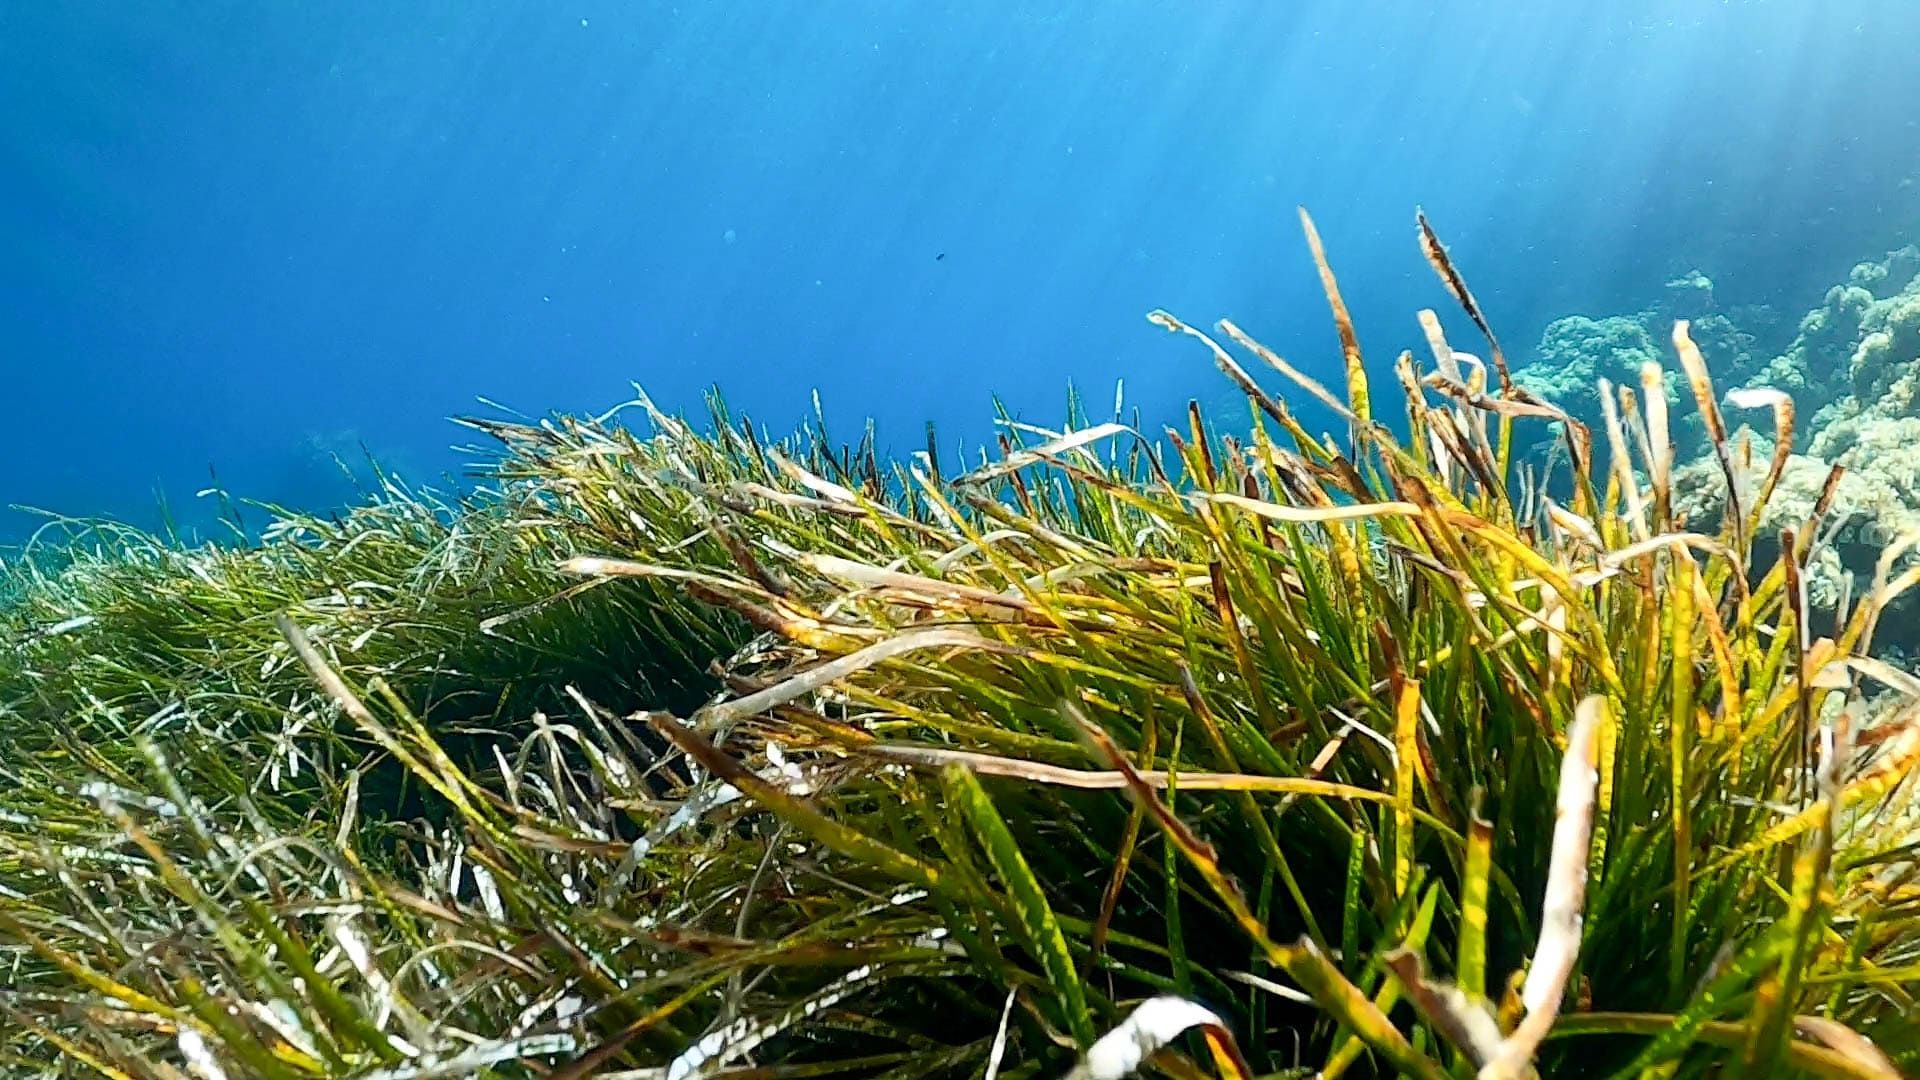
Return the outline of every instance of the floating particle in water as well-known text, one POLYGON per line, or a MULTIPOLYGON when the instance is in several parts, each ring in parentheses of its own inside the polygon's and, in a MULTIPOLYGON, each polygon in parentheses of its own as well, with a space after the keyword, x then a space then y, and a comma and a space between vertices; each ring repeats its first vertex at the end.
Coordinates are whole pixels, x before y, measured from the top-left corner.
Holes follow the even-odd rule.
POLYGON ((737 234, 734 229, 728 228, 723 234, 723 242, 730 245, 735 243, 737 239, 737 234))

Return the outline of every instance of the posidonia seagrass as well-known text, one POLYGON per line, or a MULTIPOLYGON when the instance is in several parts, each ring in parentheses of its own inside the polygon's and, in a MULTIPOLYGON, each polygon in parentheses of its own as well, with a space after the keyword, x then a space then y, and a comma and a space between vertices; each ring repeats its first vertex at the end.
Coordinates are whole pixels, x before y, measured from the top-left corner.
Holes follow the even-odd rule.
MULTIPOLYGON (((897 462, 814 424, 781 440, 714 401, 705 430, 639 399, 645 433, 602 418, 467 422, 501 445, 484 491, 445 501, 389 479, 340 521, 281 510, 260 543, 193 549, 103 525, 10 566, 0 657, 0 1065, 14 1075, 353 1077, 616 1075, 669 1079, 1064 1075, 1110 1080, 1137 1066, 1169 1075, 1891 1076, 1920 1062, 1912 769, 1920 754, 1920 681, 1871 651, 1877 619, 1920 575, 1896 543, 1871 587, 1815 620, 1800 584, 1828 506, 1784 537, 1754 537, 1772 483, 1722 423, 1707 422, 1729 521, 1676 520, 1672 436, 1660 364, 1605 399, 1598 433, 1513 385, 1487 317, 1423 217, 1416 239, 1488 357, 1456 352, 1430 311, 1391 370, 1405 410, 1391 425, 1318 235, 1308 244, 1337 325, 1339 365, 1290 363, 1229 322, 1215 336, 1162 311, 1152 317, 1245 392, 1246 416, 1217 427, 1197 407, 1155 440, 1138 413, 1093 417, 1076 397, 1060 431, 1002 419, 999 453, 956 473, 938 446, 897 462), (1571 469, 1538 475, 1514 429, 1555 422, 1571 469), (1294 398, 1344 427, 1342 438, 1312 436, 1294 398), (1228 346, 1293 386, 1265 389, 1228 346), (1304 372, 1340 370, 1341 397, 1304 372)), ((1717 393, 1683 323, 1673 337, 1694 406, 1712 414, 1717 393)), ((1793 410, 1768 398, 1782 446, 1792 439, 1793 410)))

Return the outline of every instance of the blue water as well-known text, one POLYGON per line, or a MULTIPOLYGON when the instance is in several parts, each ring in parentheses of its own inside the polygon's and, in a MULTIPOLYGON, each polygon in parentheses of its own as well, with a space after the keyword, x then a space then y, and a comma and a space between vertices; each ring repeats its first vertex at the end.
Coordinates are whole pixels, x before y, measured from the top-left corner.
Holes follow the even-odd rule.
MULTIPOLYGON (((1036 422, 1057 420, 1069 380, 1104 404, 1118 379, 1150 418, 1167 418, 1189 398, 1232 400, 1202 351, 1151 329, 1141 316, 1161 305, 1199 323, 1229 314, 1309 370, 1329 374, 1337 348, 1292 211, 1304 202, 1316 215, 1376 368, 1419 339, 1412 311, 1445 302, 1413 243, 1413 207, 1424 204, 1516 353, 1553 317, 1641 308, 1670 276, 1698 265, 1728 302, 1771 302, 1794 317, 1855 262, 1920 235, 1920 5, 1907 0, 1447 2, 856 0, 649 3, 61 2, 0 5, 0 352, 9 453, 0 456, 0 501, 154 523, 161 495, 186 519, 206 514, 208 477, 237 494, 319 507, 349 496, 326 456, 363 444, 417 481, 460 467, 452 416, 486 395, 527 412, 601 409, 626 399, 635 380, 666 406, 691 410, 716 382, 739 410, 780 429, 807 415, 814 389, 843 433, 871 414, 896 450, 917 446, 930 419, 950 442, 987 437, 991 393, 1036 422)), ((17 538, 35 519, 11 513, 0 536, 17 538)))

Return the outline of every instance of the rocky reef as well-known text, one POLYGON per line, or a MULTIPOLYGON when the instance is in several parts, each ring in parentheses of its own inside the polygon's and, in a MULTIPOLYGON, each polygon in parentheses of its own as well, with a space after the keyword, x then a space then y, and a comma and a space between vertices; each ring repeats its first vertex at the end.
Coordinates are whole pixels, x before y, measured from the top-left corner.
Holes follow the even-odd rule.
MULTIPOLYGON (((1794 448, 1758 528, 1763 537, 1809 520, 1835 466, 1843 468, 1808 567, 1809 599, 1816 608, 1831 610, 1868 586, 1880 553, 1891 539, 1920 526, 1920 246, 1909 245, 1857 266, 1796 324, 1789 342, 1775 352, 1764 341, 1784 337, 1767 311, 1757 308, 1720 309, 1709 278, 1696 270, 1670 282, 1662 302, 1633 315, 1564 317, 1548 326, 1531 358, 1514 375, 1526 388, 1590 423, 1599 423, 1598 379, 1636 387, 1642 363, 1656 359, 1669 369, 1668 397, 1676 402, 1682 389, 1667 340, 1674 318, 1687 318, 1719 389, 1776 389, 1792 397, 1798 417, 1794 448)), ((1676 507, 1703 525, 1717 519, 1724 509, 1725 483, 1693 409, 1678 409, 1674 432, 1683 466, 1675 474, 1676 507)), ((1754 479, 1764 474, 1773 453, 1771 417, 1729 408, 1736 459, 1750 463, 1754 479)))
MULTIPOLYGON (((1513 375, 1521 386, 1597 429, 1602 417, 1597 387, 1602 378, 1617 386, 1637 386, 1641 365, 1652 360, 1671 367, 1670 330, 1675 319, 1689 319, 1693 335, 1720 386, 1773 385, 1759 377, 1768 364, 1766 339, 1785 340, 1776 315, 1767 306, 1751 305, 1723 309, 1716 299, 1712 279, 1697 269, 1669 281, 1659 301, 1635 313, 1597 317, 1575 314, 1558 319, 1546 326, 1538 345, 1513 375)), ((1684 447, 1705 435, 1689 409, 1675 411, 1676 434, 1684 447)), ((1685 386, 1677 379, 1671 379, 1666 394, 1670 405, 1680 405, 1685 386)))

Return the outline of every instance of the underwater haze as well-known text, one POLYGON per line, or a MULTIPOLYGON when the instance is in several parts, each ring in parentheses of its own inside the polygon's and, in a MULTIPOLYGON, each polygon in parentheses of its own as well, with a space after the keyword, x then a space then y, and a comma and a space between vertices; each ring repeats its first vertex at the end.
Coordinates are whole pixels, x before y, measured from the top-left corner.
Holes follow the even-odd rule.
MULTIPOLYGON (((205 488, 316 509, 354 498, 331 457, 368 451, 418 484, 465 468, 450 415, 487 410, 478 394, 526 413, 606 410, 641 386, 665 408, 696 411, 708 386, 775 431, 803 422, 817 390, 831 428, 847 439, 871 416, 884 449, 916 449, 931 421, 947 445, 989 439, 992 394, 1034 423, 1057 424, 1071 382, 1104 412, 1117 382, 1154 423, 1191 398, 1223 399, 1217 372, 1142 318, 1162 306, 1200 325, 1227 314, 1311 373, 1331 375, 1339 353, 1294 211, 1312 210, 1376 368, 1422 340, 1409 312, 1446 303, 1414 240, 1413 209, 1424 207, 1518 359, 1559 316, 1640 311, 1676 276, 1702 271, 1721 304, 1769 306, 1788 327, 1852 267, 1920 236, 1920 5, 1909 0, 1541 3, 806 0, 799 3, 131 3, 71 0, 1 5, 0 340, 11 451, 0 458, 0 503, 157 525, 163 499, 183 523, 209 520, 205 488)), ((19 541, 44 519, 8 510, 0 540, 19 541)))

